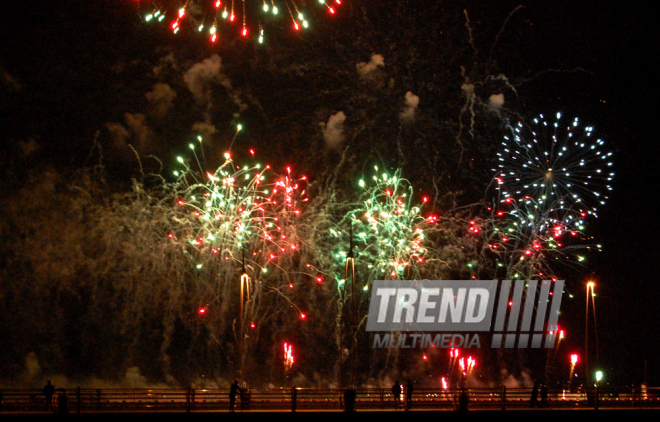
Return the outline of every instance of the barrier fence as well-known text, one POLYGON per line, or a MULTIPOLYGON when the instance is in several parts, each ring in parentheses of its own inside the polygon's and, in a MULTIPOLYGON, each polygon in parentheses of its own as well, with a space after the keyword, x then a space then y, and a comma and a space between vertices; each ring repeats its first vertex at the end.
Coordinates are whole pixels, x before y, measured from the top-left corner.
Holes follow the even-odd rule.
MULTIPOLYGON (((181 412, 230 411, 229 389, 162 388, 150 389, 93 389, 76 387, 56 390, 52 400, 52 409, 47 409, 46 399, 42 391, 37 389, 0 389, 0 412, 24 412, 65 411, 70 413, 117 412, 128 411, 181 412)), ((387 388, 329 389, 303 388, 250 388, 241 390, 235 401, 234 411, 343 411, 408 409, 412 410, 454 410, 459 406, 461 389, 415 389, 408 401, 405 392, 397 400, 387 388)), ((552 408, 645 408, 660 407, 660 388, 637 388, 623 389, 601 388, 585 391, 548 390, 545 406, 552 408)), ((532 388, 470 388, 464 390, 467 395, 469 409, 510 410, 531 408, 532 388)), ((542 405, 542 397, 539 390, 538 401, 542 405)))

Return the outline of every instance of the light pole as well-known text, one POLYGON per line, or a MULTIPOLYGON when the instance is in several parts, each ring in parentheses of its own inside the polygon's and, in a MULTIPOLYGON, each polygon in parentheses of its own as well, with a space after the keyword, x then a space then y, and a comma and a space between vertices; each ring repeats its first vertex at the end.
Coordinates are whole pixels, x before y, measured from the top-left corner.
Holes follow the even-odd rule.
POLYGON ((600 370, 596 372, 596 385, 595 404, 595 410, 598 410, 599 392, 599 386, 603 375, 602 370, 601 372, 600 370))

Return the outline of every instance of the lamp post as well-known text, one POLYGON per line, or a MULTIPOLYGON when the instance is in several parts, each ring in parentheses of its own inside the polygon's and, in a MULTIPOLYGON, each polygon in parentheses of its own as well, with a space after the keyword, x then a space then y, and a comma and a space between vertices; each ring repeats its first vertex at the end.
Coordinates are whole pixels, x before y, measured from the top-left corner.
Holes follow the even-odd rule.
POLYGON ((596 385, 595 404, 595 410, 598 410, 599 392, 599 386, 603 375, 602 370, 601 372, 600 370, 596 372, 596 385))

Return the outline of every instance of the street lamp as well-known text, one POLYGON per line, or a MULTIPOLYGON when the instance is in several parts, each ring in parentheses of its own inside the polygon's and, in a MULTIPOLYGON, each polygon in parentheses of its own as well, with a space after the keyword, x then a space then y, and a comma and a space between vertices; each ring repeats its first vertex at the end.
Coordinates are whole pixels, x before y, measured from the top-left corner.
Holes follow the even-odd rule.
POLYGON ((599 386, 603 375, 602 371, 598 370, 595 375, 596 377, 596 386, 595 403, 595 407, 596 411, 598 409, 599 393, 599 386))

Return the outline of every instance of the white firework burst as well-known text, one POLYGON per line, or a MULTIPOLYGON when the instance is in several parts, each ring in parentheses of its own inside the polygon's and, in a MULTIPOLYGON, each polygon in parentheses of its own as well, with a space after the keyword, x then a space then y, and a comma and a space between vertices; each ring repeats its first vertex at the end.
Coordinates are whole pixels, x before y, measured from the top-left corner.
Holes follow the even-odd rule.
POLYGON ((579 119, 567 120, 558 112, 553 121, 547 121, 542 114, 535 118, 528 124, 520 122, 513 128, 511 134, 503 138, 501 151, 497 155, 497 165, 494 169, 496 187, 500 192, 500 200, 510 202, 533 201, 536 205, 543 204, 550 210, 570 210, 575 212, 596 215, 598 208, 608 200, 608 192, 612 190, 613 171, 612 152, 605 150, 605 142, 594 135, 593 127, 581 125, 579 119))

